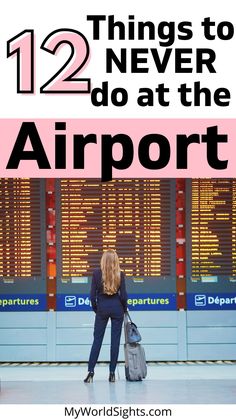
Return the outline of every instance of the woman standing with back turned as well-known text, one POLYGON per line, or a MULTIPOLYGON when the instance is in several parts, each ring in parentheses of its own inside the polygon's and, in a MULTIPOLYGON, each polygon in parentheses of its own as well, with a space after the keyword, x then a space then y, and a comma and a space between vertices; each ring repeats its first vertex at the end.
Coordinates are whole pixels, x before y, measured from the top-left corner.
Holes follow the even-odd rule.
POLYGON ((111 319, 111 337, 110 360, 110 369, 109 382, 115 382, 115 371, 119 353, 119 349, 124 313, 127 309, 127 296, 125 284, 125 278, 124 273, 120 271, 119 260, 116 252, 109 249, 103 253, 101 260, 101 269, 96 269, 93 274, 90 295, 92 307, 96 315, 94 329, 94 339, 90 354, 88 366, 88 374, 84 381, 86 383, 93 382, 94 370, 100 351, 104 335, 109 318, 111 319))

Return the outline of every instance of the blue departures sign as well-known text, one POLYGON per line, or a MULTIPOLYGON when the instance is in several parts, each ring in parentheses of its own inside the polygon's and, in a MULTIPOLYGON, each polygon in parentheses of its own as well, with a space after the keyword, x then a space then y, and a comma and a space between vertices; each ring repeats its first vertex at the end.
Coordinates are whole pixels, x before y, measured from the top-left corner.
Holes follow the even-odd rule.
POLYGON ((214 294, 206 294, 200 293, 198 294, 187 294, 187 309, 192 310, 235 310, 236 308, 236 294, 214 294))
POLYGON ((47 309, 47 302, 46 295, 44 294, 16 294, 12 295, 8 294, 1 294, 0 297, 0 311, 46 311, 47 309))
MULTIPOLYGON (((128 301, 128 308, 131 310, 176 310, 176 294, 129 294, 128 301)), ((90 300, 88 294, 72 294, 68 295, 62 294, 57 294, 57 310, 62 311, 86 311, 91 310, 91 305, 90 300)))

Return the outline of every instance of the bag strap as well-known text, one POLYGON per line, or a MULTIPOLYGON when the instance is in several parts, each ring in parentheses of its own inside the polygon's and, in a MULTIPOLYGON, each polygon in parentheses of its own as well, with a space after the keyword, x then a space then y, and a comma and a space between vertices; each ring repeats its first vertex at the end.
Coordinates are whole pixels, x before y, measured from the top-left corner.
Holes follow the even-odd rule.
POLYGON ((128 310, 126 313, 125 311, 125 316, 128 318, 131 323, 132 323, 132 320, 130 316, 128 310))

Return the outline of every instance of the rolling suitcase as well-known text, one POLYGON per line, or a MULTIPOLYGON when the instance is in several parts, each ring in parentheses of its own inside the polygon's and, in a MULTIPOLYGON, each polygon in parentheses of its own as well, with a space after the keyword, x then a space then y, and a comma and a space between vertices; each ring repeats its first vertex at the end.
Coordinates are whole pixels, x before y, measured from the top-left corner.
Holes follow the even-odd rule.
POLYGON ((126 343, 124 344, 125 360, 125 375, 127 380, 130 381, 140 381, 147 376, 147 369, 144 349, 143 348, 141 344, 137 343, 132 344, 126 343))
MULTIPOLYGON (((127 332, 132 322, 129 315, 125 315, 124 320, 124 324, 125 342, 124 346, 125 360, 125 376, 128 381, 140 381, 147 376, 147 369, 144 349, 140 343, 128 343, 128 336, 127 332)), ((140 338, 141 341, 141 335, 140 338)))

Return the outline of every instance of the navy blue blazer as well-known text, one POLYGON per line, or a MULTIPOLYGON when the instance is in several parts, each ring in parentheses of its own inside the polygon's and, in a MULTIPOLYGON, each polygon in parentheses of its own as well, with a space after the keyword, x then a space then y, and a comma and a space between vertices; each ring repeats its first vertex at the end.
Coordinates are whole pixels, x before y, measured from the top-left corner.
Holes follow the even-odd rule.
POLYGON ((110 296, 104 293, 102 281, 102 273, 101 269, 95 269, 93 273, 91 285, 90 297, 93 310, 96 312, 97 310, 97 302, 99 298, 100 297, 104 296, 114 298, 114 296, 118 296, 120 300, 124 309, 124 311, 127 311, 127 295, 125 283, 125 276, 123 272, 121 272, 121 279, 120 288, 119 288, 117 293, 110 296))

